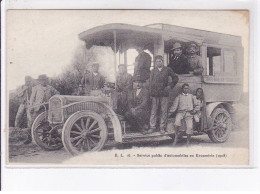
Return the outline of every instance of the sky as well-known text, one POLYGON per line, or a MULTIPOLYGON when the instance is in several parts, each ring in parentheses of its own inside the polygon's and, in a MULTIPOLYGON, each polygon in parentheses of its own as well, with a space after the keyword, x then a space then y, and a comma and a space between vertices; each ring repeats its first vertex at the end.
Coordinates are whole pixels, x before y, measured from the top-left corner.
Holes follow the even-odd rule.
MULTIPOLYGON (((112 23, 124 23, 142 26, 154 23, 162 23, 186 27, 241 36, 245 51, 244 61, 246 77, 248 73, 248 38, 249 40, 248 18, 245 11, 187 11, 181 10, 177 11, 171 10, 127 10, 7 10, 7 89, 12 90, 24 83, 24 76, 29 75, 36 79, 41 74, 46 74, 51 77, 60 74, 72 61, 75 51, 83 42, 78 39, 78 34, 84 31, 97 26, 112 23)), ((245 78, 244 85, 244 90, 248 90, 248 82, 245 78)))

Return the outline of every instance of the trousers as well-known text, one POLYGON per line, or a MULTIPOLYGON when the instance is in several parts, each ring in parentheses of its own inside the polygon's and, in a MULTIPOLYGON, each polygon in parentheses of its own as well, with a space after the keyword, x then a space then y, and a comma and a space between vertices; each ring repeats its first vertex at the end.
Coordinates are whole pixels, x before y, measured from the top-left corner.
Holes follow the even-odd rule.
POLYGON ((30 116, 30 114, 25 104, 20 104, 16 115, 15 122, 15 127, 17 127, 21 128, 23 122, 25 122, 24 117, 26 113, 27 118, 26 123, 28 127, 31 127, 30 116))
POLYGON ((168 115, 168 97, 152 97, 152 104, 150 120, 150 128, 154 129, 156 128, 157 120, 159 117, 160 115, 160 129, 161 129, 165 130, 167 125, 168 115))
POLYGON ((178 112, 175 119, 175 125, 180 127, 182 123, 181 123, 183 119, 185 121, 186 125, 186 134, 191 135, 193 134, 193 116, 188 112, 178 112))

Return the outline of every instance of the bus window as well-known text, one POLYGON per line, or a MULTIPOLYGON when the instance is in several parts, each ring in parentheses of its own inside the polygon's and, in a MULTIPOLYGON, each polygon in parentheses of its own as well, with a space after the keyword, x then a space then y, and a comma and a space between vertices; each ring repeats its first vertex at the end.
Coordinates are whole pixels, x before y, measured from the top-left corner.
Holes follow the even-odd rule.
POLYGON ((207 72, 208 70, 207 74, 210 75, 214 75, 219 73, 222 72, 221 54, 221 50, 220 48, 208 47, 207 50, 207 72))
POLYGON ((232 74, 236 74, 235 63, 235 52, 230 50, 224 50, 224 72, 227 73, 232 74))

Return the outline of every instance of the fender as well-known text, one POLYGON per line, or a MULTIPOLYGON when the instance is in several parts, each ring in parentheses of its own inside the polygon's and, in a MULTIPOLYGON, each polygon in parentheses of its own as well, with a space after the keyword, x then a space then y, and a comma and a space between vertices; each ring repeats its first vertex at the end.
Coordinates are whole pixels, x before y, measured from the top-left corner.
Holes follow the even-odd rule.
POLYGON ((82 110, 91 110, 99 114, 102 112, 100 112, 101 110, 105 111, 111 120, 113 126, 114 136, 114 140, 117 142, 122 142, 122 130, 120 122, 116 114, 110 106, 106 104, 101 102, 91 101, 82 101, 78 102, 72 103, 62 107, 64 110, 64 112, 68 112, 65 110, 69 110, 70 108, 70 112, 76 112, 82 110), (97 104, 98 106, 93 108, 93 104, 97 104), (97 107, 99 107, 101 107, 97 109, 97 107))
POLYGON ((225 102, 212 102, 214 103, 210 103, 206 105, 206 111, 207 117, 210 117, 213 111, 217 106, 221 105, 229 112, 231 116, 234 114, 234 108, 233 108, 231 103, 225 102))
POLYGON ((213 112, 213 111, 218 105, 222 103, 223 102, 212 102, 214 103, 210 103, 206 105, 206 111, 207 117, 210 117, 212 112, 213 112))

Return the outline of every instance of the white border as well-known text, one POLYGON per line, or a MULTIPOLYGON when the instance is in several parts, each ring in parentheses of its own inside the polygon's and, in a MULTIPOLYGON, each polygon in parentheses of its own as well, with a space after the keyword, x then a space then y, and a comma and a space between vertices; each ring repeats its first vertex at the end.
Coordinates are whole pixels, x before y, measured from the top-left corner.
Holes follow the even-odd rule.
MULTIPOLYGON (((102 190, 106 188, 113 189, 184 189, 188 190, 209 189, 251 189, 260 188, 259 180, 255 179, 260 176, 259 169, 188 169, 130 169, 84 169, 80 168, 74 169, 53 169, 13 169, 2 167, 2 188, 11 190, 16 189, 22 190, 25 189, 63 189, 67 190, 84 189, 95 189, 102 190)), ((254 99, 260 99, 259 93, 253 93, 254 89, 254 85, 258 85, 259 80, 254 72, 260 69, 252 64, 257 64, 260 55, 257 54, 259 40, 256 35, 259 31, 259 15, 257 11, 259 7, 259 3, 255 0, 220 0, 216 1, 196 0, 188 0, 184 1, 176 0, 163 0, 159 1, 153 0, 120 0, 100 0, 96 1, 90 0, 79 1, 65 0, 6 0, 1 3, 2 14, 1 21, 2 36, 1 41, 2 46, 1 69, 1 130, 6 124, 5 105, 5 85, 4 81, 5 73, 5 45, 6 25, 5 10, 10 9, 215 9, 246 9, 250 10, 250 61, 249 71, 250 123, 250 165, 255 167, 259 166, 257 158, 259 135, 255 126, 259 126, 259 114, 252 114, 260 108, 259 103, 255 102, 254 99), (252 122, 254 117, 255 123, 252 122)), ((5 136, 2 132, 2 166, 5 164, 5 136)))

